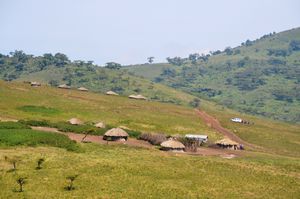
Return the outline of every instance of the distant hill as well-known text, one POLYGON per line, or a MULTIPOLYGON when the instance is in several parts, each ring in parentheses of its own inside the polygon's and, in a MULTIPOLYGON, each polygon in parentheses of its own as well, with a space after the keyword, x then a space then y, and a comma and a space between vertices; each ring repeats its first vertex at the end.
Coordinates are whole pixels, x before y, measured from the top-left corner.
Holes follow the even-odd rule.
POLYGON ((164 85, 152 82, 148 79, 137 77, 125 70, 114 69, 96 66, 92 62, 74 61, 70 61, 67 56, 61 53, 54 54, 46 54, 36 57, 26 54, 22 51, 16 51, 6 55, 0 55, 0 79, 8 81, 38 81, 44 84, 48 84, 56 87, 60 84, 67 84, 74 88, 83 86, 95 92, 99 92, 103 93, 111 90, 125 96, 132 94, 142 94, 151 100, 186 105, 190 103, 195 97, 164 85))
POLYGON ((149 79, 192 94, 197 96, 215 101, 227 107, 235 109, 244 112, 280 120, 294 122, 300 122, 300 28, 297 28, 279 33, 272 33, 265 35, 254 41, 247 40, 239 46, 235 48, 227 48, 223 51, 219 51, 211 52, 211 55, 201 55, 193 54, 186 58, 169 58, 169 64, 151 64, 137 65, 126 68, 138 76, 142 76, 149 79))

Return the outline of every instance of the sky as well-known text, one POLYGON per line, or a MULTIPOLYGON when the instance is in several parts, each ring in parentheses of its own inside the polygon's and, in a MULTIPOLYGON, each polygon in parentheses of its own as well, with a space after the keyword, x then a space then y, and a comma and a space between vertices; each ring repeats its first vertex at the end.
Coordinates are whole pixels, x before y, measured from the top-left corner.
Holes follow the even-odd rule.
POLYGON ((248 39, 255 39, 267 33, 278 32, 298 27, 300 26, 300 0, 187 0, 50 0, 0 0, 0 53, 5 54, 15 50, 22 50, 26 53, 37 56, 46 53, 55 53, 60 52, 65 54, 72 60, 91 60, 100 65, 113 61, 123 64, 132 64, 145 63, 148 56, 155 56, 155 62, 165 62, 167 57, 181 56, 186 57, 191 53, 206 53, 212 50, 221 50, 228 46, 234 47, 248 39))

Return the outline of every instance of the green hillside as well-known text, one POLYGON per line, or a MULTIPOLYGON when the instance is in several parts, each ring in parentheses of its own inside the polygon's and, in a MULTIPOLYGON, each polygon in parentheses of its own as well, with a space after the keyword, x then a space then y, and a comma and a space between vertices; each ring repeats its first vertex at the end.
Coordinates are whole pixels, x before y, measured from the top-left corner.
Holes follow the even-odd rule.
POLYGON ((300 46, 300 28, 298 28, 276 34, 272 33, 264 36, 254 41, 249 40, 245 42, 240 46, 235 48, 228 48, 223 51, 213 51, 211 56, 189 56, 189 58, 174 59, 168 64, 148 64, 132 66, 125 68, 138 76, 142 76, 152 80, 192 94, 197 96, 215 101, 225 106, 244 112, 280 120, 294 122, 300 122, 300 46))
MULTIPOLYGON (((269 198, 296 198, 300 194, 299 183, 299 167, 300 147, 299 125, 292 125, 238 113, 202 99, 202 109, 220 120, 222 125, 233 131, 245 140, 262 148, 240 151, 239 156, 232 159, 227 159, 220 156, 198 156, 181 153, 170 153, 161 151, 156 148, 144 148, 118 144, 76 143, 68 139, 65 135, 31 130, 22 123, 0 122, 0 198, 147 198, 269 198), (238 115, 254 123, 253 125, 245 125, 229 122, 229 118, 238 115), (74 182, 75 189, 71 192, 64 189, 68 184, 67 176, 79 175, 74 182), (18 192, 18 185, 16 181, 19 177, 26 177, 24 192, 18 192), (37 161, 42 158, 45 160, 41 169, 36 169, 37 161), (17 160, 17 170, 13 171, 10 159, 17 160)), ((82 92, 75 90, 66 90, 45 86, 35 88, 25 83, 0 81, 0 119, 45 120, 52 122, 63 122, 72 117, 78 117, 86 123, 103 121, 110 126, 117 126, 121 125, 137 131, 148 132, 163 132, 169 134, 201 133, 209 135, 209 140, 213 141, 223 137, 199 119, 194 109, 188 107, 150 101, 139 101, 120 96, 111 96, 90 92, 82 92)), ((202 150, 209 147, 203 146, 198 149, 202 150)))
MULTIPOLYGON (((194 133, 197 134, 207 134, 212 142, 223 136, 205 124, 197 115, 194 109, 188 107, 151 101, 141 101, 129 99, 121 96, 110 96, 89 92, 82 92, 74 90, 67 90, 44 86, 36 88, 26 84, 13 82, 9 83, 0 81, 0 118, 10 118, 22 120, 46 120, 52 122, 64 122, 71 118, 76 117, 88 123, 103 121, 108 125, 113 127, 124 126, 133 130, 143 132, 165 133, 170 135, 194 133)), ((239 113, 207 101, 202 100, 201 105, 201 109, 212 115, 219 120, 222 125, 238 135, 247 142, 263 147, 260 151, 271 153, 293 156, 299 156, 299 145, 300 141, 299 132, 299 125, 293 125, 261 118, 239 113), (241 125, 230 122, 230 118, 239 116, 255 125, 241 125)))
POLYGON ((16 51, 11 53, 11 55, 0 55, 0 79, 8 81, 17 81, 21 82, 26 81, 36 81, 57 87, 60 84, 67 84, 74 88, 77 88, 83 86, 95 92, 99 92, 103 93, 112 90, 124 96, 127 96, 131 94, 142 94, 151 100, 186 105, 195 98, 195 97, 160 84, 154 83, 144 78, 136 77, 125 70, 121 70, 102 67, 94 65, 90 62, 76 61, 71 62, 66 55, 59 53, 54 55, 50 54, 46 54, 36 57, 26 54, 22 51, 16 51))

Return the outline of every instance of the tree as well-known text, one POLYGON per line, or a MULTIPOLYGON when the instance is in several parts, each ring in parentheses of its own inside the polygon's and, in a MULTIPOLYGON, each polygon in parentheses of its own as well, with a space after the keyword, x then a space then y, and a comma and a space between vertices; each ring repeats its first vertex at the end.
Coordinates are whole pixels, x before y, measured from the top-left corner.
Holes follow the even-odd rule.
POLYGON ((121 68, 121 64, 114 62, 108 62, 107 64, 106 62, 105 68, 111 69, 118 70, 121 68))
POLYGON ((74 188, 73 183, 78 176, 79 175, 71 175, 73 176, 69 176, 66 178, 69 182, 69 184, 67 185, 68 186, 64 188, 69 191, 76 189, 75 188, 75 186, 74 188))
POLYGON ((11 163, 13 168, 9 171, 16 171, 17 169, 17 162, 21 161, 20 160, 18 157, 14 157, 10 158, 6 156, 5 155, 5 160, 10 163, 11 163))
POLYGON ((66 55, 61 53, 56 53, 54 56, 55 61, 54 61, 56 66, 63 66, 70 62, 70 61, 66 55))
POLYGON ((300 49, 300 41, 292 40, 289 45, 289 49, 292 51, 299 51, 300 49))
POLYGON ((19 185, 19 192, 23 192, 23 186, 26 182, 26 179, 28 178, 24 177, 19 177, 16 181, 19 185))
POLYGON ((22 51, 15 50, 14 52, 10 52, 10 55, 18 61, 16 62, 21 62, 23 63, 27 61, 30 56, 27 55, 22 51))
POLYGON ((36 169, 38 170, 42 169, 42 163, 46 160, 43 158, 39 158, 37 162, 37 166, 36 169))
POLYGON ((200 99, 196 98, 195 98, 189 103, 192 107, 196 108, 199 107, 200 103, 200 99))
POLYGON ((154 61, 154 57, 152 56, 147 58, 149 63, 152 64, 154 61))
POLYGON ((224 51, 226 54, 227 55, 232 55, 233 53, 232 48, 230 47, 226 47, 224 51))
POLYGON ((49 83, 51 86, 57 87, 59 84, 57 80, 50 80, 49 83))
POLYGON ((84 136, 81 141, 81 142, 85 142, 85 140, 87 136, 92 134, 96 132, 95 131, 94 129, 90 129, 84 132, 84 136))
POLYGON ((196 64, 198 59, 200 56, 198 53, 192 53, 194 54, 190 54, 188 58, 192 63, 192 64, 196 64))
POLYGON ((179 66, 183 64, 184 63, 184 59, 183 59, 180 57, 176 57, 172 58, 168 57, 166 58, 168 62, 168 63, 179 66))

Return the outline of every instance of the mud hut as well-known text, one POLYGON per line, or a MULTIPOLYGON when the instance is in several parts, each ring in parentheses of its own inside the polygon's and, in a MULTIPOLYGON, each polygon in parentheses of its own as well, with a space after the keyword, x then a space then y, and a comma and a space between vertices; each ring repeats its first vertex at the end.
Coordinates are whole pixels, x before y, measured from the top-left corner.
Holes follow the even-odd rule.
POLYGON ((147 98, 142 95, 138 94, 140 95, 129 95, 129 98, 132 99, 143 100, 147 100, 147 98))
POLYGON ((94 126, 98 128, 105 128, 106 126, 104 122, 99 122, 94 125, 94 126))
POLYGON ((160 144, 161 146, 161 150, 168 151, 183 152, 185 148, 185 147, 181 142, 171 139, 166 141, 165 141, 160 144))
POLYGON ((84 87, 80 87, 76 90, 87 92, 88 90, 88 89, 84 87))
POLYGON ((30 85, 33 87, 40 87, 41 85, 41 83, 34 81, 35 82, 30 82, 30 85))
POLYGON ((237 150, 239 145, 238 143, 233 141, 228 138, 224 138, 224 139, 217 141, 216 144, 217 146, 228 149, 237 150))
POLYGON ((108 91, 107 90, 106 95, 111 95, 118 96, 120 94, 115 93, 117 92, 112 91, 108 91))
POLYGON ((58 88, 65 89, 70 89, 71 87, 65 84, 61 84, 63 85, 59 85, 58 88))
POLYGON ((80 125, 84 123, 80 120, 76 118, 70 118, 72 119, 68 120, 69 123, 73 125, 80 125))
POLYGON ((109 130, 104 134, 103 138, 104 140, 115 141, 125 141, 127 140, 129 135, 128 134, 127 132, 120 128, 114 128, 109 130))

